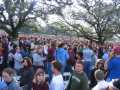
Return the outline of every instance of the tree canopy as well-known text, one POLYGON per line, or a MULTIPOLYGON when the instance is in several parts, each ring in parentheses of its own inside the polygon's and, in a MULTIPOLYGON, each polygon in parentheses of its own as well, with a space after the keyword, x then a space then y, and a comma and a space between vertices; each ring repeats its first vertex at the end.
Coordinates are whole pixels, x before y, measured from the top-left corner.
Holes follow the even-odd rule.
POLYGON ((112 0, 109 2, 108 2, 105 0, 2 0, 2 2, 0 5, 0 29, 2 29, 6 31, 7 33, 13 37, 15 37, 18 35, 19 29, 20 31, 22 27, 29 26, 31 27, 31 23, 33 24, 32 26, 34 27, 31 28, 37 29, 34 23, 35 22, 37 22, 37 18, 39 18, 45 22, 47 26, 47 28, 53 28, 60 32, 67 32, 67 33, 71 32, 75 32, 78 37, 83 37, 100 43, 101 45, 105 41, 111 38, 116 35, 120 34, 120 0, 112 0), (61 18, 62 18, 62 20, 58 22, 57 21, 52 23, 51 25, 48 23, 49 19, 49 15, 52 15, 55 14, 61 18), (81 24, 81 22, 85 22, 86 23, 88 27, 85 27, 85 26, 81 24))

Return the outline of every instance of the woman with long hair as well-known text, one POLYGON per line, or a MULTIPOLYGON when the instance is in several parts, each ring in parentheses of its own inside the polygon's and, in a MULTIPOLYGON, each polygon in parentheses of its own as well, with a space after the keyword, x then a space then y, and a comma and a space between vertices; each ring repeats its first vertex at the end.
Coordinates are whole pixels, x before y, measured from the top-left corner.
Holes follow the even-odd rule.
POLYGON ((45 77, 45 73, 43 69, 39 68, 36 72, 34 76, 33 82, 32 85, 32 90, 49 90, 49 87, 46 81, 45 77))

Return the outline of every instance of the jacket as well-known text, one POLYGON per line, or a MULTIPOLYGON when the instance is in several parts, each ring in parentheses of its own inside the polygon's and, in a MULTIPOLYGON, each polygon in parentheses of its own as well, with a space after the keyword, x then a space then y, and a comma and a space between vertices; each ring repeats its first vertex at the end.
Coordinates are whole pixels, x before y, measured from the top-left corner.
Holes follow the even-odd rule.
POLYGON ((20 86, 26 86, 28 88, 25 90, 31 90, 32 82, 34 73, 34 69, 31 67, 28 67, 21 69, 19 75, 21 76, 20 81, 20 86))
POLYGON ((89 90, 88 80, 87 76, 84 72, 80 74, 76 72, 73 72, 73 73, 71 77, 68 85, 67 90, 89 90))
POLYGON ((1 89, 0 90, 21 90, 21 88, 17 85, 15 81, 12 81, 12 82, 6 85, 7 86, 1 89))

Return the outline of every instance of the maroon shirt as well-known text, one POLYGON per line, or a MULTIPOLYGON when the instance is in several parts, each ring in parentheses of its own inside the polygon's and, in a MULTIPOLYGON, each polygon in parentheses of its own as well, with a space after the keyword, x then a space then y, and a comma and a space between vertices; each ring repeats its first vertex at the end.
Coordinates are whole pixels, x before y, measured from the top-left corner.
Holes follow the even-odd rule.
POLYGON ((55 55, 54 57, 55 52, 55 49, 53 48, 49 48, 48 51, 48 61, 50 62, 54 60, 55 60, 55 55))
POLYGON ((32 86, 33 90, 49 90, 48 84, 46 82, 44 83, 39 85, 35 83, 32 84, 32 86))

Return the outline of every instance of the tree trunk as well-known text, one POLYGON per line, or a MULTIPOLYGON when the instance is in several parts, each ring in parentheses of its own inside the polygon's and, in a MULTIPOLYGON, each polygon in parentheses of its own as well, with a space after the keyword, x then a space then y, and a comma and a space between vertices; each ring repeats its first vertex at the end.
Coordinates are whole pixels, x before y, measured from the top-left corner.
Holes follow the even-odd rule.
POLYGON ((98 43, 99 45, 103 45, 104 43, 103 37, 100 35, 98 37, 98 43))
POLYGON ((14 31, 13 29, 11 33, 9 33, 10 38, 11 36, 13 40, 16 40, 18 38, 18 34, 17 30, 14 29, 14 31))

